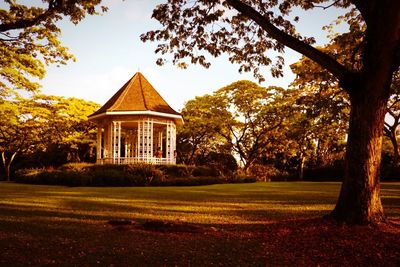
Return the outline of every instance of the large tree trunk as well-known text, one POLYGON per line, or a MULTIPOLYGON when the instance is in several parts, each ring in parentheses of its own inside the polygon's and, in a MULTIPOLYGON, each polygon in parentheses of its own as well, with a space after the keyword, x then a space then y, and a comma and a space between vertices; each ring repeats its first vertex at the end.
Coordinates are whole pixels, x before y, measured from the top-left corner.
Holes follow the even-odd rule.
POLYGON ((398 68, 400 59, 399 51, 400 41, 400 1, 386 0, 379 1, 358 1, 357 5, 367 23, 367 27, 365 39, 365 47, 362 54, 363 67, 358 74, 352 74, 342 78, 340 82, 350 95, 351 109, 345 164, 345 175, 337 204, 331 215, 337 219, 350 223, 363 224, 378 223, 385 220, 383 209, 380 197, 380 171, 381 155, 384 121, 393 73, 398 68))
POLYGON ((331 215, 338 220, 350 223, 361 224, 378 223, 385 220, 383 209, 380 197, 380 169, 382 144, 384 121, 390 83, 390 75, 385 75, 388 77, 379 77, 375 76, 365 77, 356 88, 352 88, 350 92, 351 108, 345 164, 345 175, 337 204, 331 215))

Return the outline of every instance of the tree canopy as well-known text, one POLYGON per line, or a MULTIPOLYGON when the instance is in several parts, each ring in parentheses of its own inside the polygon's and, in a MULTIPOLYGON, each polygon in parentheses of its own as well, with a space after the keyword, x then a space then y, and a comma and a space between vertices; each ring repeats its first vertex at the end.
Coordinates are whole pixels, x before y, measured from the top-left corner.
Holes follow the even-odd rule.
POLYGON ((283 88, 271 86, 267 88, 261 87, 252 82, 246 81, 238 81, 216 91, 215 95, 221 100, 218 102, 222 109, 231 111, 230 118, 223 121, 219 134, 224 138, 227 143, 240 158, 245 170, 247 170, 254 161, 262 154, 270 149, 269 145, 271 142, 270 137, 274 135, 278 135, 278 128, 282 125, 284 118, 284 106, 282 103, 283 88))
POLYGON ((53 96, 40 95, 36 95, 30 98, 18 98, 10 100, 0 100, 0 152, 2 155, 3 167, 6 173, 6 177, 9 179, 10 171, 10 167, 16 157, 29 156, 31 161, 36 161, 36 165, 46 166, 47 165, 55 165, 69 161, 78 162, 82 160, 82 154, 88 153, 94 145, 95 136, 93 123, 88 122, 87 117, 100 107, 98 104, 74 98, 65 98, 53 96))
POLYGON ((77 24, 87 15, 93 15, 106 11, 107 8, 102 6, 99 11, 95 8, 100 5, 101 0, 88 1, 82 0, 43 0, 42 3, 29 4, 23 3, 27 1, 8 0, 4 0, 7 9, 0 9, 0 97, 4 97, 14 93, 18 90, 36 91, 40 86, 34 79, 43 78, 45 74, 45 66, 49 64, 65 64, 69 60, 74 59, 73 55, 69 53, 67 48, 62 45, 59 39, 61 31, 57 23, 64 18, 68 19, 73 23, 77 24))

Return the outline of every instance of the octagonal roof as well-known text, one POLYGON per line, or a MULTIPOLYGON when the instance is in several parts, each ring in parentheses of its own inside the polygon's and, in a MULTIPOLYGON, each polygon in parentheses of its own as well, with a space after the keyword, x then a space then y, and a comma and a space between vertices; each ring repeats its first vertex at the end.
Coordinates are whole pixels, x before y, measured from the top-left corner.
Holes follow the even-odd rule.
POLYGON ((182 120, 182 116, 168 105, 168 104, 141 73, 138 72, 128 81, 96 112, 89 116, 89 119, 94 119, 109 115, 153 115, 172 118, 182 120))

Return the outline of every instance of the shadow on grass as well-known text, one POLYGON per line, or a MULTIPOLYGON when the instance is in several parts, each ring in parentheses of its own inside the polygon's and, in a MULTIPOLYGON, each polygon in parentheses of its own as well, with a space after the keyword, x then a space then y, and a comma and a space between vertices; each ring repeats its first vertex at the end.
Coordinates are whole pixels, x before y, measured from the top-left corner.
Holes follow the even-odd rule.
POLYGON ((82 223, 76 223, 72 232, 64 223, 57 223, 58 228, 43 224, 31 224, 27 222, 16 223, 13 230, 0 221, 0 245, 2 249, 1 266, 51 265, 61 266, 90 266, 94 265, 109 266, 209 266, 318 266, 399 266, 400 253, 400 225, 394 226, 366 227, 366 226, 351 227, 340 225, 318 218, 296 219, 292 220, 282 220, 261 224, 250 224, 238 228, 235 224, 211 225, 192 225, 193 231, 161 231, 139 227, 135 224, 124 227, 116 227, 108 225, 90 225, 82 223))

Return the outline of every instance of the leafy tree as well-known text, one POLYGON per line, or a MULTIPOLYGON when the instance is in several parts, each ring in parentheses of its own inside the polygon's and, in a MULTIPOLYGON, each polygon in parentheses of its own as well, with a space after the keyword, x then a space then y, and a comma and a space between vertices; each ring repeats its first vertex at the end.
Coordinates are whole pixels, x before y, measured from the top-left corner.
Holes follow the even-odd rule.
POLYGON ((28 155, 32 157, 36 154, 42 154, 45 158, 45 162, 68 161, 81 161, 81 152, 87 153, 94 144, 95 136, 94 125, 87 120, 87 116, 99 108, 99 105, 92 102, 88 102, 80 99, 40 95, 36 95, 30 98, 18 98, 11 100, 1 100, 0 105, 0 115, 1 119, 0 130, 0 151, 2 154, 3 165, 7 180, 10 180, 10 168, 15 158, 18 154, 21 156, 28 155), (67 159, 61 159, 63 154, 66 154, 67 159), (61 149, 53 149, 59 147, 61 149))
POLYGON ((267 88, 261 87, 255 83, 248 81, 238 81, 216 91, 215 96, 221 100, 217 101, 220 108, 218 109, 230 111, 230 118, 222 120, 221 126, 219 130, 219 134, 224 137, 227 143, 240 158, 245 172, 259 156, 259 155, 268 151, 270 142, 270 136, 278 136, 278 130, 283 121, 282 103, 278 103, 282 98, 282 88, 272 86, 267 88))
POLYGON ((201 156, 205 157, 211 150, 215 150, 221 143, 217 135, 218 130, 223 121, 230 117, 229 113, 218 105, 219 100, 215 96, 207 95, 196 98, 187 102, 182 110, 182 116, 184 117, 185 123, 182 127, 178 129, 177 142, 177 148, 178 160, 186 164, 194 164, 197 156, 201 156))
MULTIPOLYGON (((44 0, 36 6, 33 4, 28 5, 20 3, 24 1, 10 0, 4 0, 7 9, 0 9, 0 97, 4 97, 16 92, 18 89, 30 91, 36 91, 40 85, 31 78, 44 78, 46 64, 64 64, 73 57, 66 48, 62 46, 59 40, 60 29, 56 23, 65 17, 75 24, 81 21, 87 14, 92 15, 100 13, 95 8, 100 5, 101 0, 94 0, 90 1, 82 0, 44 0)), ((101 7, 102 12, 106 11, 106 7, 101 7)))
POLYGON ((91 101, 86 101, 82 99, 72 98, 67 98, 51 96, 52 97, 47 97, 49 102, 48 108, 52 111, 53 116, 48 120, 50 134, 46 143, 48 147, 52 145, 62 146, 60 150, 67 154, 67 158, 63 160, 70 162, 81 162, 84 158, 88 158, 86 154, 93 150, 96 137, 95 125, 86 118, 100 108, 98 104, 91 101))
POLYGON ((347 127, 347 119, 348 109, 346 104, 342 105, 342 109, 336 106, 335 113, 327 103, 331 95, 325 93, 325 91, 320 91, 314 87, 307 87, 303 89, 296 89, 292 88, 285 91, 280 101, 273 103, 274 106, 278 104, 284 107, 280 113, 285 118, 277 131, 268 136, 270 141, 268 149, 259 155, 258 163, 267 164, 272 164, 281 171, 289 172, 291 174, 297 173, 297 179, 303 179, 303 172, 306 167, 323 166, 331 165, 336 161, 343 158, 345 134, 347 127))
POLYGON ((196 164, 202 166, 208 166, 215 170, 217 170, 220 174, 225 176, 226 177, 232 177, 233 173, 238 169, 238 165, 236 160, 232 155, 231 153, 227 153, 211 151, 208 154, 202 155, 198 157, 197 156, 197 160, 196 164))
MULTIPOLYGON (((347 94, 338 86, 338 82, 332 75, 310 59, 303 57, 301 60, 291 65, 292 71, 297 75, 291 85, 294 99, 295 98, 296 103, 291 106, 298 111, 293 111, 293 114, 297 114, 297 118, 292 119, 297 126, 297 133, 292 134, 292 138, 296 138, 296 134, 302 141, 306 137, 314 142, 315 148, 315 155, 314 164, 319 165, 326 165, 331 164, 343 154, 343 146, 346 132, 348 128, 348 124, 350 105, 347 94)), ((332 45, 323 50, 333 49, 332 45)))
MULTIPOLYGON (((388 100, 391 93, 391 81, 394 72, 398 70, 400 62, 400 1, 386 0, 370 0, 366 1, 352 0, 331 1, 327 0, 296 1, 290 0, 273 1, 239 0, 221 0, 188 2, 184 0, 169 0, 164 4, 157 6, 152 15, 164 26, 159 30, 151 31, 141 36, 142 40, 161 41, 156 51, 163 54, 173 53, 173 63, 184 67, 188 64, 183 59, 188 58, 190 63, 198 63, 208 68, 205 51, 214 56, 218 56, 222 53, 229 53, 229 61, 240 64, 240 70, 253 70, 256 77, 262 79, 259 68, 264 65, 271 65, 272 61, 266 52, 271 49, 280 52, 284 52, 284 47, 288 47, 306 56, 331 73, 349 96, 351 107, 346 154, 345 177, 337 204, 331 215, 336 219, 353 223, 374 223, 383 221, 385 218, 380 196, 379 176, 384 120, 388 100), (334 37, 344 43, 357 44, 348 48, 354 47, 353 53, 347 54, 337 53, 331 54, 312 46, 314 39, 301 36, 297 33, 294 23, 300 18, 291 16, 294 8, 309 10, 322 7, 326 8, 330 7, 343 8, 343 15, 339 20, 349 24, 349 32, 334 37)), ((283 58, 279 55, 271 68, 273 76, 282 76, 283 58)), ((163 58, 157 61, 162 64, 163 58)))
POLYGON ((10 101, 6 100, 0 100, 0 149, 2 156, 3 167, 5 172, 5 176, 8 181, 10 180, 10 168, 17 154, 27 153, 31 153, 41 147, 41 137, 44 135, 46 122, 45 118, 51 115, 47 110, 42 108, 41 105, 36 102, 29 99, 19 99, 10 101))
POLYGON ((249 81, 238 81, 218 90, 211 95, 206 95, 187 102, 182 112, 185 120, 185 124, 178 134, 178 154, 182 155, 185 163, 194 164, 196 158, 200 158, 205 159, 211 151, 222 153, 234 153, 239 156, 245 171, 258 158, 260 153, 265 153, 270 149, 271 139, 276 139, 279 134, 278 128, 282 124, 283 118, 279 112, 283 112, 282 108, 286 103, 282 102, 282 97, 283 89, 278 87, 272 87, 266 88, 258 86, 257 84, 249 81))
POLYGON ((293 147, 297 150, 299 178, 302 179, 304 167, 308 160, 308 167, 313 165, 322 166, 330 165, 342 155, 344 149, 341 145, 345 139, 345 133, 347 129, 347 116, 348 112, 346 105, 343 105, 341 110, 337 107, 336 111, 332 111, 329 105, 325 105, 332 102, 330 101, 327 102, 330 96, 323 93, 305 89, 306 90, 289 90, 288 94, 292 93, 294 98, 295 104, 291 104, 291 117, 288 121, 288 127, 286 134, 289 140, 295 143, 293 147))

